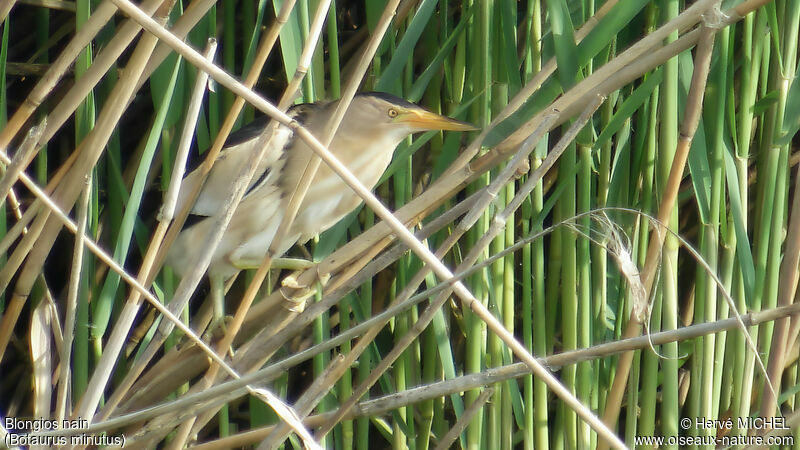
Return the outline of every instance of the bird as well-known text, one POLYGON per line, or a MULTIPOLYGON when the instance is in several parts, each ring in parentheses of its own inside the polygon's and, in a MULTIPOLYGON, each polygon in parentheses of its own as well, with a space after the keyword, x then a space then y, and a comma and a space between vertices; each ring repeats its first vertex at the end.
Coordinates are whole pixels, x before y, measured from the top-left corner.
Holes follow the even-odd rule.
MULTIPOLYGON (((296 137, 289 126, 279 125, 262 160, 212 257, 207 273, 211 286, 215 321, 222 319, 224 282, 241 270, 256 267, 265 256, 275 237, 292 193, 297 186, 307 164, 316 153, 301 139, 296 137)), ((328 148, 369 190, 373 189, 388 166, 399 143, 414 133, 433 130, 466 131, 477 130, 472 124, 434 113, 420 106, 390 94, 381 92, 362 92, 354 96, 328 148)), ((204 243, 217 217, 222 213, 227 193, 233 189, 233 182, 243 164, 258 152, 259 137, 269 125, 269 117, 260 117, 231 135, 228 139, 203 184, 185 225, 167 254, 167 262, 180 277, 205 250, 204 243)), ((363 200, 323 162, 319 168, 284 238, 277 247, 275 258, 282 256, 296 243, 302 244, 331 227, 360 205, 363 200)), ((334 113, 340 100, 293 105, 286 113, 318 138, 322 138, 328 120, 334 113)), ((184 178, 178 195, 177 210, 181 210, 189 200, 190 194, 203 178, 198 168, 184 178)))

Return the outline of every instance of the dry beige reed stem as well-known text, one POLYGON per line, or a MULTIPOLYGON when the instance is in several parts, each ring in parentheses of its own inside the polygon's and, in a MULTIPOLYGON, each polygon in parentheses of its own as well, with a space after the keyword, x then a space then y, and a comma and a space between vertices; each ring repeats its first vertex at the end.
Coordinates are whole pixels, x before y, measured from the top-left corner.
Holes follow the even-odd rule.
MULTIPOLYGON (((89 202, 91 197, 92 178, 90 173, 84 183, 84 187, 78 209, 78 219, 76 231, 76 237, 73 249, 73 259, 68 288, 67 300, 64 312, 64 321, 63 342, 59 354, 62 367, 71 366, 71 356, 77 308, 81 271, 85 247, 86 229, 89 202)), ((62 369, 57 392, 56 415, 57 420, 63 420, 67 414, 67 396, 71 381, 71 371, 62 369)))
MULTIPOLYGON (((49 142, 58 130, 72 117, 79 106, 99 83, 103 76, 107 74, 110 68, 119 61, 120 56, 128 47, 140 32, 141 28, 135 21, 127 20, 121 26, 109 42, 102 49, 92 63, 48 114, 49 122, 43 138, 43 142, 49 142)), ((145 0, 140 7, 150 16, 155 13, 164 0, 145 0)), ((138 86, 133 91, 138 92, 138 86)))
POLYGON ((10 11, 14 5, 16 1, 17 0, 8 0, 0 4, 0 23, 4 21, 8 15, 10 11))
MULTIPOLYGON (((800 175, 795 180, 795 186, 791 211, 792 211, 786 238, 786 246, 780 270, 780 279, 777 305, 782 306, 790 306, 794 300, 798 279, 798 265, 800 261, 800 175)), ((793 341, 789 341, 790 333, 790 318, 786 317, 776 321, 773 331, 772 342, 767 370, 768 380, 772 385, 773 389, 764 391, 760 408, 760 417, 771 417, 776 413, 777 399, 776 392, 780 391, 782 376, 785 366, 786 350, 790 348, 793 341)))
MULTIPOLYGON (((356 345, 346 355, 347 360, 343 364, 349 366, 357 359, 385 325, 389 318, 388 316, 384 321, 380 321, 367 330, 356 345)), ((408 300, 430 271, 424 268, 417 273, 403 290, 390 305, 390 308, 408 300)), ((533 145, 528 146, 522 146, 513 159, 496 179, 497 184, 493 183, 493 187, 512 177, 516 166, 522 158, 527 156, 529 152, 533 150, 533 145)), ((458 226, 436 252, 436 256, 441 259, 451 248, 462 234, 468 229, 470 225, 465 226, 458 226)), ((491 186, 483 190, 472 200, 473 206, 470 211, 483 210, 493 198, 491 186)), ((531 137, 529 141, 536 142, 545 134, 548 127, 545 122, 531 137)), ((368 380, 353 392, 362 391, 369 388, 374 380, 368 380)), ((373 372, 371 378, 375 380, 383 371, 383 367, 377 367, 373 372)), ((410 344, 414 338, 415 333, 409 333, 404 341, 410 344)), ((399 354, 405 347, 398 344, 392 352, 399 354)), ((469 213, 460 223, 468 223, 472 220, 469 213)), ((417 320, 422 323, 421 327, 424 328, 428 324, 421 318, 417 320)), ((359 396, 355 394, 349 399, 353 402, 358 400, 359 396)), ((343 406, 340 410, 340 415, 346 414, 347 410, 343 406)), ((320 381, 315 381, 313 386, 319 385, 320 381)), ((394 360, 390 359, 387 363, 386 367, 394 360)), ((305 393, 301 399, 305 397, 305 393)))
MULTIPOLYGON (((361 58, 356 73, 347 85, 337 108, 324 131, 323 144, 328 146, 351 101, 394 14, 398 2, 390 2, 386 7, 365 54, 361 58)), ((270 249, 257 271, 246 292, 226 335, 220 343, 220 348, 227 348, 232 342, 239 330, 261 284, 265 278, 270 266, 274 249, 270 249)), ((282 102, 289 102, 305 74, 313 52, 319 38, 324 19, 328 9, 328 2, 321 2, 318 8, 312 27, 312 31, 301 56, 300 64, 283 97, 282 102)), ((281 242, 281 236, 289 227, 321 162, 320 158, 313 158, 307 167, 296 189, 293 190, 288 209, 273 243, 281 242)), ((216 369, 212 368, 201 383, 200 389, 207 387, 216 377, 216 369)), ((195 428, 202 426, 208 418, 204 417, 195 428)))
MULTIPOLYGON (((311 25, 311 30, 300 57, 295 73, 281 99, 277 108, 284 112, 293 101, 296 93, 308 70, 314 50, 319 44, 319 40, 330 5, 330 0, 320 2, 311 25)), ((240 329, 246 315, 270 267, 274 250, 270 249, 251 282, 232 320, 227 326, 226 334, 217 345, 218 351, 225 351, 230 346, 240 329)), ((294 191, 287 211, 275 237, 273 243, 281 242, 293 219, 302 200, 304 192, 301 187, 294 191)), ((183 444, 193 432, 194 420, 189 420, 181 426, 175 439, 176 447, 183 444)), ((218 368, 213 365, 195 388, 204 389, 212 384, 217 376, 218 368)), ((278 130, 278 122, 274 121, 264 134, 271 136, 278 130)), ((339 103, 349 104, 349 100, 345 98, 339 103)), ((306 183, 306 191, 310 183, 306 183)), ((325 146, 330 144, 326 141, 325 146)))
MULTIPOLYGON (((190 195, 190 200, 176 218, 165 236, 159 231, 151 241, 151 248, 156 248, 158 253, 151 267, 143 267, 140 271, 140 277, 144 277, 149 281, 144 285, 149 285, 154 275, 161 266, 167 250, 181 229, 190 211, 190 206, 199 194, 202 183, 198 183, 196 188, 190 195)), ((249 89, 254 85, 267 58, 276 41, 282 26, 287 22, 294 0, 285 2, 275 22, 268 32, 264 34, 257 50, 254 62, 244 82, 249 89)), ((237 96, 221 127, 216 139, 208 153, 206 159, 201 167, 204 177, 208 175, 244 104, 244 100, 241 96, 237 96)), ((143 357, 133 366, 112 395, 100 414, 103 418, 107 417, 121 400, 145 367, 149 358, 143 357)), ((138 310, 138 296, 137 292, 132 292, 126 303, 125 310, 130 311, 125 316, 129 321, 118 320, 114 328, 119 330, 119 334, 126 334, 132 325, 132 320, 138 310)), ((104 353, 111 360, 116 359, 116 355, 108 351, 104 353)), ((191 12, 188 8, 184 16, 191 12)))
MULTIPOLYGON (((646 297, 636 300, 622 339, 638 336, 641 331, 647 308, 646 302, 651 295, 657 267, 666 233, 661 224, 668 224, 674 208, 678 190, 684 171, 690 145, 699 122, 716 29, 703 26, 695 57, 694 70, 678 144, 673 160, 670 172, 658 211, 658 224, 651 237, 642 276, 642 281, 646 297)), ((603 420, 610 428, 615 428, 633 357, 633 351, 622 354, 617 364, 616 373, 605 406, 603 420)), ((605 444, 600 444, 599 449, 606 448, 605 444)))
MULTIPOLYGON (((113 327, 111 337, 121 342, 111 342, 101 358, 105 358, 110 361, 115 361, 118 355, 113 349, 121 349, 135 317, 138 312, 140 305, 139 301, 140 297, 138 292, 132 291, 125 304, 122 312, 113 327)), ((160 245, 169 225, 169 221, 160 220, 154 233, 139 269, 138 281, 145 286, 149 286, 152 282, 152 278, 157 269, 156 259, 160 245)), ((202 72, 197 78, 191 102, 193 106, 187 114, 186 123, 196 121, 201 101, 204 94, 207 77, 202 72)), ((184 150, 188 153, 188 142, 194 132, 194 125, 186 125, 181 140, 184 150)), ((111 395, 99 416, 101 420, 106 417, 106 411, 112 410, 119 401, 119 396, 111 395)), ((216 50, 216 42, 209 42, 204 56, 211 61, 216 50)), ((176 192, 178 191, 182 180, 182 175, 177 178, 173 176, 170 181, 170 189, 176 192)), ((182 164, 178 158, 176 165, 176 170, 180 170, 177 166, 182 164)), ((123 381, 123 385, 127 379, 131 377, 130 372, 123 381)), ((97 380, 99 384, 108 380, 97 380)), ((136 369, 134 366, 131 370, 135 373, 136 369)), ((169 188, 167 196, 176 194, 169 194, 169 188)), ((171 217, 171 212, 167 211, 171 217)), ((113 340, 110 336, 109 341, 113 340)))
MULTIPOLYGON (((164 201, 156 219, 160 222, 168 222, 173 219, 179 192, 184 176, 186 163, 193 138, 206 88, 208 77, 207 73, 200 71, 196 79, 187 111, 187 116, 182 129, 177 149, 173 170, 170 177, 170 183, 164 195, 164 201)), ((208 40, 204 56, 208 61, 213 61, 217 46, 217 40, 212 38, 208 40)))
MULTIPOLYGON (((133 288, 137 290, 162 314, 171 321, 211 358, 216 361, 228 370, 231 370, 214 351, 175 316, 170 313, 149 291, 140 284, 91 239, 85 238, 85 247, 93 253, 99 260, 107 265, 133 288)), ((70 231, 77 234, 77 225, 24 173, 19 176, 26 186, 63 224, 70 231)), ((0 161, 9 162, 9 158, 0 151, 0 161)))
POLYGON ((46 300, 39 303, 33 311, 28 332, 29 338, 30 356, 33 363, 32 370, 32 392, 33 396, 32 403, 34 417, 51 418, 51 411, 52 391, 53 355, 56 353, 53 348, 53 340, 51 334, 51 319, 49 304, 46 300))
MULTIPOLYGON (((126 73, 115 86, 108 102, 98 117, 96 126, 86 137, 77 151, 82 154, 66 174, 53 194, 54 201, 63 207, 71 207, 81 190, 83 177, 93 168, 122 113, 123 107, 133 93, 133 87, 156 42, 153 36, 145 34, 131 57, 126 73)), ((6 287, 24 258, 28 260, 19 275, 0 328, 11 327, 15 324, 36 278, 40 272, 43 264, 61 227, 61 223, 55 219, 50 219, 50 210, 42 210, 28 233, 22 240, 9 259, 9 263, 0 272, 0 288, 6 287)), ((8 343, 7 339, 3 334, 0 338, 0 359, 8 343)), ((166 21, 166 16, 161 20, 166 21)))
MULTIPOLYGON (((347 182, 366 203, 376 211, 379 216, 391 226, 392 230, 414 250, 426 263, 431 265, 440 277, 451 278, 453 274, 419 242, 415 240, 408 230, 377 201, 340 162, 306 130, 293 124, 289 123, 298 135, 309 143, 311 147, 343 180, 347 182)), ((232 79, 226 74, 198 58, 197 54, 172 37, 169 33, 148 17, 140 13, 126 0, 115 0, 118 6, 141 23, 152 33, 167 41, 193 63, 201 65, 223 84, 239 93, 246 95, 257 106, 279 119, 286 120, 279 112, 232 79)), ((537 363, 524 347, 514 340, 503 328, 500 335, 512 351, 538 371, 537 363)), ((475 299, 462 283, 456 282, 453 287, 455 292, 468 304, 475 304, 475 299)), ((602 424, 593 417, 585 418, 602 430, 602 424)), ((571 395, 554 384, 556 391, 567 396, 571 395)), ((490 315, 483 320, 496 320, 490 315)), ((621 445, 617 438, 615 444, 621 445)), ((616 440, 615 436, 608 437, 616 440)))
POLYGON ((452 448, 452 445, 459 436, 466 428, 477 412, 479 412, 494 393, 494 388, 486 388, 481 393, 463 412, 461 416, 453 426, 440 440, 434 450, 446 450, 452 448))
MULTIPOLYGON (((531 373, 524 363, 515 363, 505 366, 490 368, 480 373, 469 374, 450 380, 445 380, 411 389, 407 391, 390 394, 359 403, 345 418, 351 419, 361 416, 378 415, 410 404, 520 377, 531 373)), ((555 369, 566 365, 608 357, 631 350, 644 349, 650 346, 684 341, 740 327, 737 318, 728 318, 705 323, 691 325, 677 329, 664 331, 645 336, 599 344, 587 348, 572 350, 542 358, 547 366, 555 369)), ((189 395, 176 400, 93 424, 86 430, 63 430, 53 433, 41 433, 41 435, 72 435, 83 432, 96 433, 125 427, 158 416, 185 409, 189 406, 200 405, 230 393, 240 392, 245 385, 264 379, 272 368, 267 368, 247 375, 238 380, 231 380, 205 391, 189 395)), ((790 305, 746 314, 741 317, 744 324, 749 327, 772 321, 784 317, 800 314, 800 302, 790 305)), ((325 414, 310 416, 303 422, 309 427, 317 427, 333 413, 325 414)), ((249 436, 256 435, 247 444, 262 439, 274 428, 272 426, 247 432, 249 436)), ((230 442, 226 438, 214 442, 230 442)), ((613 207, 606 210, 619 210, 613 207)), ((631 210, 635 215, 640 212, 631 210)), ((208 448, 203 445, 196 448, 208 448)))
POLYGON ((5 172, 0 181, 0 204, 5 202, 13 186, 17 181, 19 175, 34 157, 36 148, 41 138, 48 119, 45 118, 40 124, 31 128, 16 152, 10 164, 6 167, 0 167, 0 172, 5 172))
MULTIPOLYGON (((552 391, 596 431, 600 437, 616 448, 625 448, 624 443, 606 427, 598 424, 599 420, 592 411, 575 398, 551 373, 540 364, 486 308, 483 304, 476 300, 468 301, 459 296, 462 303, 485 322, 488 328, 494 333, 529 367, 535 375, 543 380, 552 391)), ((437 296, 419 317, 406 334, 399 338, 395 346, 371 372, 367 379, 354 389, 352 395, 318 431, 318 436, 323 436, 333 428, 356 402, 405 349, 418 334, 422 332, 435 313, 449 297, 450 293, 449 289, 437 296)), ((589 119, 594 111, 602 102, 602 97, 590 104, 556 146, 565 148, 589 119)), ((464 258, 455 271, 462 272, 474 264, 483 252, 483 248, 495 237, 487 232, 476 244, 464 258)), ((503 228, 495 229, 495 233, 499 233, 503 228)))
POLYGON ((51 65, 46 75, 42 77, 36 85, 0 132, 0 149, 5 149, 37 108, 41 105, 75 60, 80 52, 87 47, 101 29, 109 21, 116 11, 116 7, 109 0, 105 0, 98 6, 90 17, 79 30, 67 46, 60 52, 58 57, 51 65))
MULTIPOLYGON (((195 353, 193 348, 184 347, 179 349, 174 349, 163 358, 140 379, 132 390, 135 394, 123 406, 122 410, 133 410, 160 401, 167 393, 172 391, 185 380, 193 378, 208 367, 208 361, 203 358, 194 358, 187 353, 195 353)), ((322 301, 314 303, 303 313, 313 317, 318 316, 313 310, 324 311, 354 288, 368 279, 372 278, 373 274, 389 265, 408 249, 399 243, 390 254, 381 255, 380 259, 370 262, 371 268, 359 272, 358 278, 347 278, 351 286, 342 286, 326 294, 322 301)), ((315 347, 318 351, 311 354, 312 348, 271 365, 271 367, 289 367, 300 361, 308 359, 311 355, 337 346, 345 339, 350 339, 362 335, 365 328, 371 327, 376 323, 385 321, 411 306, 410 302, 402 307, 390 308, 360 325, 349 329, 348 332, 315 347)), ((449 211, 433 220, 418 232, 418 238, 424 239, 448 224, 466 211, 474 198, 474 194, 449 211)), ((246 352, 247 347, 261 345, 256 339, 250 339, 237 352, 237 356, 246 352)), ((260 367, 261 364, 240 364, 236 365, 243 368, 260 367)), ((259 329, 268 328, 262 322, 259 329)), ((458 279, 464 279, 460 274, 458 279)))

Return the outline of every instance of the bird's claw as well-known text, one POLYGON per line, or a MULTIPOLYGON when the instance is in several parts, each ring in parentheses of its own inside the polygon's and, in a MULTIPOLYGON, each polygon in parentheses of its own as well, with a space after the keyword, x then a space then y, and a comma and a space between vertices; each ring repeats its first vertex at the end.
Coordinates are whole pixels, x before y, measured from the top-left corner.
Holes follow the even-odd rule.
MULTIPOLYGON (((307 284, 300 283, 297 277, 299 272, 295 272, 285 277, 281 282, 282 286, 293 289, 306 289, 310 286, 307 284)), ((330 274, 318 274, 318 278, 320 282, 323 286, 327 283, 330 278, 330 274)))
POLYGON ((294 292, 288 293, 286 292, 292 288, 280 287, 280 293, 288 303, 285 307, 290 311, 296 313, 303 313, 305 306, 305 300, 314 295, 316 289, 305 288, 301 290, 294 290, 294 292))
MULTIPOLYGON (((293 305, 289 306, 289 310, 297 313, 304 311, 305 300, 314 295, 317 289, 316 286, 301 283, 297 278, 299 272, 295 272, 284 278, 281 283, 282 287, 280 291, 284 298, 293 305), (289 290, 294 292, 288 293, 289 290)), ((323 287, 330 280, 330 274, 324 274, 318 273, 318 280, 323 287)))
POLYGON ((228 324, 232 322, 234 316, 228 315, 212 318, 203 336, 205 341, 213 341, 221 339, 228 332, 228 324))

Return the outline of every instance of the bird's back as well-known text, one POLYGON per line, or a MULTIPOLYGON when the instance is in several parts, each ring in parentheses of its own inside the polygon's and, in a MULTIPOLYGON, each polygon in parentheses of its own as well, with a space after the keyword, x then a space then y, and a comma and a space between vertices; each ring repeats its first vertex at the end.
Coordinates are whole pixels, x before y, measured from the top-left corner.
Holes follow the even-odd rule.
MULTIPOLYGON (((167 262, 181 275, 205 251, 207 239, 215 221, 224 212, 224 207, 234 189, 236 178, 244 166, 256 156, 258 139, 271 121, 266 118, 259 118, 231 135, 226 142, 226 147, 221 151, 205 181, 198 196, 191 209, 190 218, 168 253, 167 262)), ((263 188, 275 184, 283 164, 284 147, 290 145, 293 138, 291 130, 285 126, 279 126, 246 191, 244 196, 212 258, 209 270, 231 275, 237 271, 230 264, 226 257, 254 233, 253 228, 261 224, 251 224, 240 211, 244 208, 257 208, 265 213, 277 209, 281 200, 276 188, 263 188), (250 199, 255 193, 259 193, 258 199, 250 199)), ((202 180, 201 168, 198 167, 183 179, 177 205, 179 211, 190 199, 191 193, 202 180)), ((274 221, 275 213, 259 215, 274 221)))

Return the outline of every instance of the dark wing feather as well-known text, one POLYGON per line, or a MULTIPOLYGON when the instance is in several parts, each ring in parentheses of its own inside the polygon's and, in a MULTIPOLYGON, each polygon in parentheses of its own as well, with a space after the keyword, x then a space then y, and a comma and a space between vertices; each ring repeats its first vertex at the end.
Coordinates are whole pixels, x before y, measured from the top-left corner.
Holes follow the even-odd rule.
POLYGON ((196 214, 192 214, 190 213, 187 217, 182 226, 181 231, 187 230, 197 224, 204 220, 209 218, 209 216, 196 214))
MULTIPOLYGON (((259 137, 270 123, 272 119, 267 115, 257 117, 252 121, 241 128, 231 133, 226 140, 221 152, 224 152, 226 148, 232 147, 259 137)), ((287 111, 287 115, 300 123, 304 123, 310 113, 320 108, 317 104, 305 103, 291 106, 287 111)), ((191 171, 187 169, 187 174, 191 171)))
MULTIPOLYGON (((291 118, 302 124, 307 120, 309 114, 318 109, 319 105, 304 103, 290 107, 287 113, 291 118)), ((263 125, 258 125, 264 127, 259 129, 245 131, 245 128, 249 128, 250 124, 237 132, 243 134, 244 141, 257 138, 263 130, 268 125, 269 121, 263 121, 263 125)), ((247 197, 250 193, 259 188, 271 172, 268 167, 267 170, 263 171, 258 177, 248 188, 244 196, 247 197)), ((284 145, 284 149, 290 148, 293 144, 295 137, 293 134, 284 145)), ((241 142, 235 142, 227 145, 235 145, 241 142)), ((256 122, 256 121, 250 123, 252 124, 256 122)))
POLYGON ((270 116, 260 116, 238 130, 231 133, 224 144, 223 148, 231 147, 256 138, 264 131, 271 120, 270 116))
MULTIPOLYGON (((258 138, 266 128, 271 120, 268 116, 262 116, 255 119, 245 126, 230 135, 226 141, 225 145, 220 154, 219 158, 224 159, 228 149, 258 138)), ((315 104, 301 104, 292 106, 286 113, 295 120, 301 123, 305 122, 309 114, 320 107, 315 104)), ((271 171, 269 167, 265 168, 250 185, 245 193, 245 197, 258 188, 264 183, 271 171)), ((192 213, 187 219, 184 225, 184 229, 192 226, 207 218, 208 214, 196 211, 194 207, 192 213)), ((291 146, 295 136, 291 136, 286 143, 285 147, 291 146)), ((188 172, 187 177, 193 173, 194 169, 188 172)), ((197 160, 202 161, 202 157, 197 160)))

